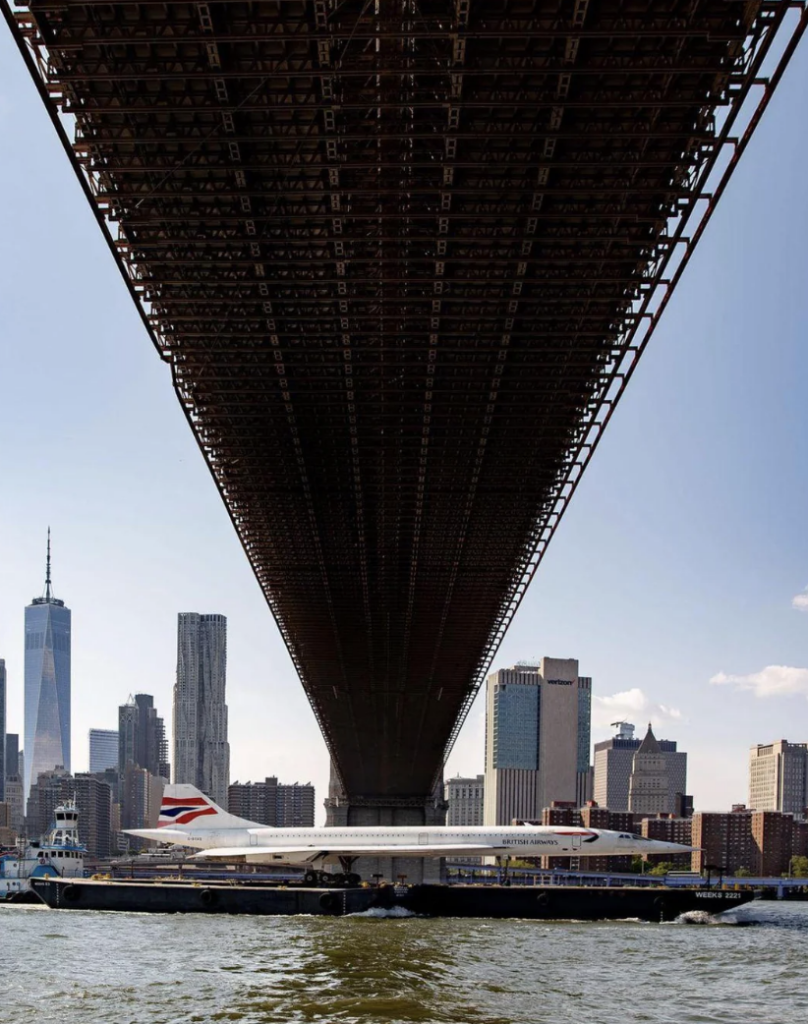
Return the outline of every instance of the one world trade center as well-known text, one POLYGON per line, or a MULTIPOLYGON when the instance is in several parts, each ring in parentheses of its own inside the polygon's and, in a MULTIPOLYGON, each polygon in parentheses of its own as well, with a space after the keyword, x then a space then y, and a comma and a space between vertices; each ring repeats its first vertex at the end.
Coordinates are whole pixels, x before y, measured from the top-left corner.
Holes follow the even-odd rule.
POLYGON ((32 786, 40 773, 62 766, 70 772, 71 641, 71 612, 62 601, 53 596, 51 583, 50 534, 48 529, 46 576, 44 596, 35 598, 25 610, 25 709, 24 713, 25 791, 26 804, 32 786))

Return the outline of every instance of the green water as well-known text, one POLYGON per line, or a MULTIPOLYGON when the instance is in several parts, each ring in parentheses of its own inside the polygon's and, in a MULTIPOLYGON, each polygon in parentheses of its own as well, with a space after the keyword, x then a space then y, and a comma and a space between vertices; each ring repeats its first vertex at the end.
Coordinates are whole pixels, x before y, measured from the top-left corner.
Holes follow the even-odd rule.
POLYGON ((175 1024, 189 1022, 362 1022, 455 1022, 473 1024, 622 1024, 633 1022, 805 1024, 808 1019, 808 905, 756 904, 728 915, 726 924, 555 923, 371 918, 279 918, 134 915, 0 907, 0 1023, 75 1024, 98 1020, 112 1024, 175 1024))

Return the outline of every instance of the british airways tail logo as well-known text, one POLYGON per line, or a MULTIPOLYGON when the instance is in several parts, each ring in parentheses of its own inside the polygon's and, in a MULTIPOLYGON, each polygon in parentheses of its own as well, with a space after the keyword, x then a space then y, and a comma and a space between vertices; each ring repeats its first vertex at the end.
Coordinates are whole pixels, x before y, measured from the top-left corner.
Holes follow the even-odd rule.
POLYGON ((178 798, 164 797, 162 802, 158 827, 162 827, 172 824, 188 824, 202 816, 217 814, 216 809, 203 797, 178 798))

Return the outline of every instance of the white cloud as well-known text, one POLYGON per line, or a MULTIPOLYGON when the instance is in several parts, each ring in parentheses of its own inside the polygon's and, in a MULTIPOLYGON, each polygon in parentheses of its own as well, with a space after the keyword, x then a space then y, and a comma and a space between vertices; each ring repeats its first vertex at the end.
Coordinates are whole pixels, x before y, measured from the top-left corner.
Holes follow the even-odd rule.
POLYGON ((634 723, 640 732, 644 732, 645 725, 650 721, 655 727, 676 720, 681 720, 682 716, 680 710, 652 701, 640 688, 634 688, 605 697, 593 695, 592 708, 592 719, 594 728, 603 729, 617 721, 628 721, 634 723))
POLYGON ((710 679, 712 685, 731 685, 740 690, 752 691, 758 698, 764 698, 796 694, 804 694, 808 697, 808 669, 785 666, 773 665, 764 668, 759 672, 746 675, 736 675, 720 672, 710 679))
POLYGON ((792 602, 792 606, 795 610, 808 612, 808 587, 806 587, 804 591, 793 597, 792 602))

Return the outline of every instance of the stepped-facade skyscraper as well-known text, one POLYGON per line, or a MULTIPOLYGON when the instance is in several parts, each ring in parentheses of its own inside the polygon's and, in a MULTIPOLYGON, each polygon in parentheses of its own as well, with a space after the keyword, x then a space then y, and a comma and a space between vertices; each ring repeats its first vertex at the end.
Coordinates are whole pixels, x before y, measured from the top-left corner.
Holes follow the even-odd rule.
MULTIPOLYGON (((622 721, 612 723, 618 730, 615 736, 607 740, 596 743, 594 747, 594 774, 593 797, 599 806, 606 807, 615 812, 629 811, 631 777, 634 766, 634 758, 641 745, 640 739, 634 736, 635 726, 631 723, 622 721)), ((668 779, 668 797, 667 806, 661 809, 669 813, 681 814, 687 786, 687 753, 678 750, 676 741, 656 740, 665 760, 665 769, 668 779)))
POLYGON ((175 783, 193 784, 222 806, 227 806, 229 776, 228 712, 225 701, 227 640, 227 621, 225 616, 216 614, 180 613, 178 617, 178 655, 174 702, 173 730, 174 742, 173 758, 175 783))
POLYGON ((638 814, 670 813, 669 798, 669 781, 666 756, 653 733, 651 724, 649 721, 647 733, 640 746, 634 755, 629 785, 629 811, 638 814))
POLYGON ((70 736, 71 722, 71 612, 62 601, 53 595, 51 576, 50 530, 48 530, 46 575, 44 596, 36 598, 25 608, 24 727, 25 770, 24 788, 26 803, 32 784, 36 782, 38 774, 61 766, 70 772, 71 764, 70 736))

